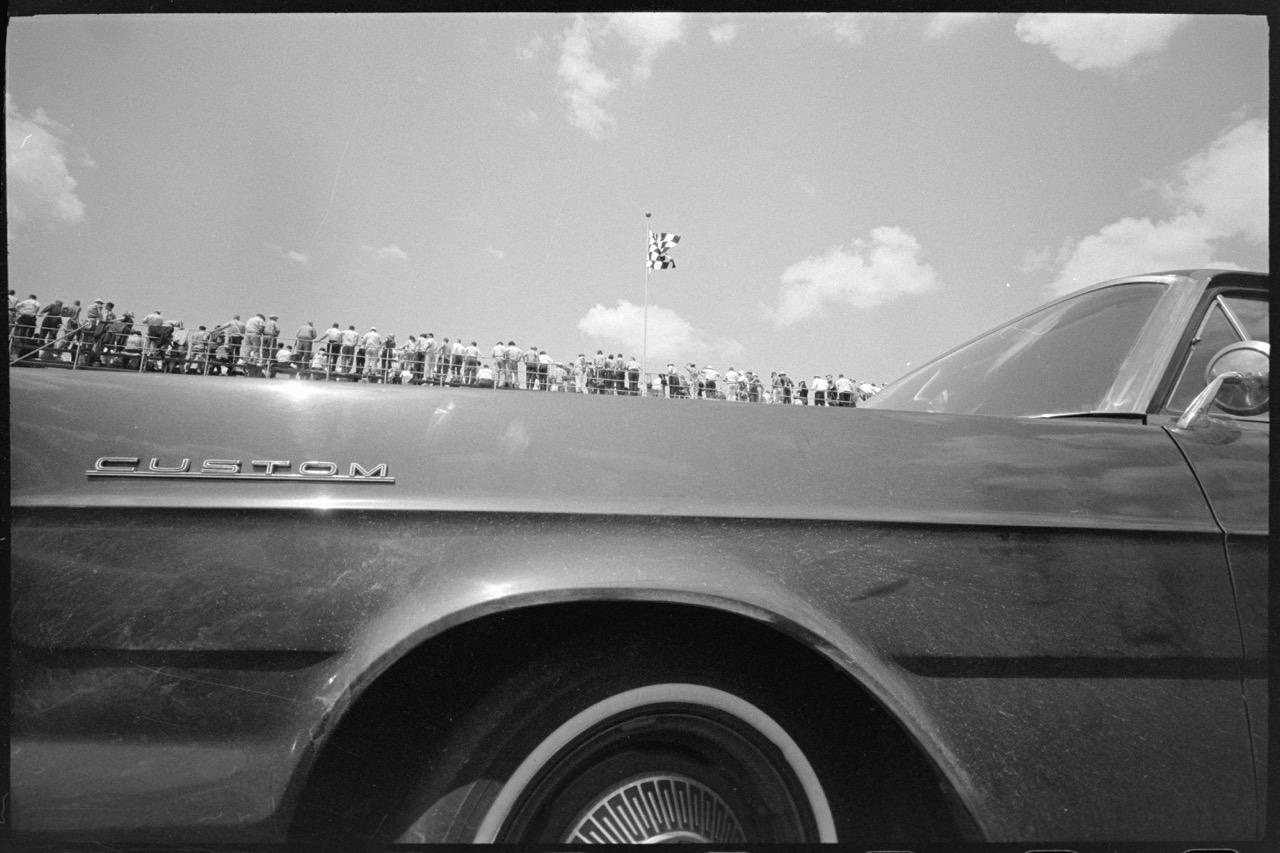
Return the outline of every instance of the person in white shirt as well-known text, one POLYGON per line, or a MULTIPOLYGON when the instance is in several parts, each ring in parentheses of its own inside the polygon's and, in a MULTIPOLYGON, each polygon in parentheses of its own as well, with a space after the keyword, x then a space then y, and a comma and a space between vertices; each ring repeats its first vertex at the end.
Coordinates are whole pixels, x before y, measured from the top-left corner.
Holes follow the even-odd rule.
POLYGON ((356 363, 357 348, 360 337, 356 331, 354 325, 350 325, 340 333, 341 347, 341 353, 339 361, 338 372, 349 373, 355 369, 356 363))
POLYGON ((421 357, 421 373, 420 380, 425 384, 435 383, 437 376, 437 358, 439 350, 438 344, 432 332, 428 332, 419 337, 418 347, 421 357))
POLYGON ((811 386, 812 398, 812 404, 815 406, 825 406, 828 404, 827 395, 829 387, 829 383, 827 379, 820 375, 815 375, 811 386))
POLYGON ((540 350, 538 357, 537 373, 539 388, 542 390, 550 390, 549 385, 549 377, 552 360, 546 350, 540 350))
POLYGON ((378 332, 375 326, 371 326, 369 331, 360 337, 360 345, 364 359, 362 369, 363 375, 368 376, 376 373, 379 369, 379 359, 383 344, 383 337, 378 332))
POLYGON ((726 400, 735 401, 739 398, 740 394, 741 374, 731 365, 724 375, 725 385, 724 391, 726 400))
POLYGON ((834 386, 835 400, 834 405, 842 407, 853 406, 854 383, 841 372, 835 381, 834 386))
POLYGON ((327 352, 322 349, 317 349, 313 355, 310 364, 310 378, 318 380, 323 378, 328 371, 330 366, 327 352))
POLYGON ((719 374, 711 365, 706 365, 701 372, 702 388, 702 396, 707 399, 715 399, 719 374))

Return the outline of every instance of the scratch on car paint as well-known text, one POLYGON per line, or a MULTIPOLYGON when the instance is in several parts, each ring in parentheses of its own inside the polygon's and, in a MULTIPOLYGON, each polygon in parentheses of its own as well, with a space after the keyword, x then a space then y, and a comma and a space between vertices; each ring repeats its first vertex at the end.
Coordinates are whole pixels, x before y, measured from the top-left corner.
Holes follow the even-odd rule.
POLYGON ((174 727, 190 731, 200 731, 197 728, 180 724, 169 720, 159 719, 143 715, 137 715, 137 719, 144 720, 160 724, 174 727))
POLYGON ((853 602, 865 600, 875 597, 886 595, 896 592, 910 583, 911 579, 904 577, 893 581, 873 587, 857 595, 851 597, 848 601, 853 602))
POLYGON ((161 676, 170 678, 240 691, 279 699, 290 702, 297 703, 295 698, 265 691, 257 690, 230 683, 200 679, 146 666, 136 662, 131 662, 134 666, 161 676))

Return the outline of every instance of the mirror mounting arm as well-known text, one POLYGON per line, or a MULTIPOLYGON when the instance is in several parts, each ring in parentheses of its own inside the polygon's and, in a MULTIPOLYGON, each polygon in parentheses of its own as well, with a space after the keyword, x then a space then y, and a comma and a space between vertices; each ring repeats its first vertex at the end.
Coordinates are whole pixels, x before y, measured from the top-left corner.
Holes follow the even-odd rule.
POLYGON ((1209 383, 1188 405, 1186 409, 1177 422, 1176 428, 1182 430, 1190 429, 1201 425, 1208 419, 1208 415, 1223 385, 1229 382, 1241 382, 1245 378, 1239 372, 1230 371, 1216 375, 1209 383))

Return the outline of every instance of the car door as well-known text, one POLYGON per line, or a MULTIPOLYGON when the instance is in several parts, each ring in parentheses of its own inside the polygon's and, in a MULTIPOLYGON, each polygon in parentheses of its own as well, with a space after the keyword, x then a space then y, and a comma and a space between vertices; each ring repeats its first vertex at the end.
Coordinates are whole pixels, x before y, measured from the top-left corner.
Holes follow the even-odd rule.
POLYGON ((1186 428, 1179 428, 1175 421, 1206 383, 1205 369, 1214 355, 1224 347, 1242 340, 1269 342, 1269 291, 1263 287, 1244 287, 1240 281, 1230 281, 1222 286, 1210 288, 1203 297, 1171 391, 1152 421, 1162 421, 1188 461, 1221 528, 1239 616, 1242 653, 1242 679, 1255 762, 1260 821, 1265 817, 1262 807, 1265 797, 1265 759, 1267 747, 1267 656, 1269 555, 1269 412, 1251 416, 1232 415, 1215 406, 1207 419, 1186 428))

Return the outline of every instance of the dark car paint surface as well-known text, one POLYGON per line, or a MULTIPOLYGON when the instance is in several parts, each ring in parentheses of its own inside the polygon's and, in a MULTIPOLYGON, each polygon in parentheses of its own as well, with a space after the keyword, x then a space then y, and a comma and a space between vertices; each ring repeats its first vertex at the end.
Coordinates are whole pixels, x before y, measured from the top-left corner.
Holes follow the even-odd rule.
POLYGON ((1261 832, 1266 732, 1267 449, 1265 424, 1223 418, 1199 432, 1145 420, 1034 419, 320 383, 12 370, 11 395, 13 818, 17 830, 110 839, 281 840, 316 752, 366 686, 404 654, 457 625, 509 610, 561 602, 636 601, 716 609, 775 627, 782 641, 803 643, 828 658, 891 711, 937 767, 984 837, 994 840, 1253 838, 1261 832), (231 463, 254 479, 211 476, 231 463))

